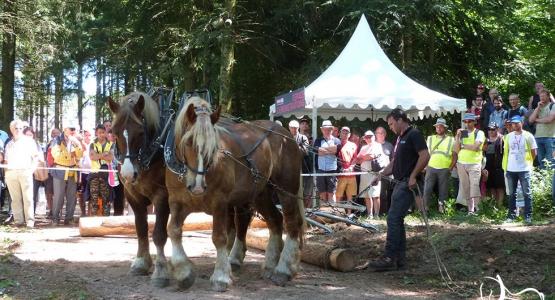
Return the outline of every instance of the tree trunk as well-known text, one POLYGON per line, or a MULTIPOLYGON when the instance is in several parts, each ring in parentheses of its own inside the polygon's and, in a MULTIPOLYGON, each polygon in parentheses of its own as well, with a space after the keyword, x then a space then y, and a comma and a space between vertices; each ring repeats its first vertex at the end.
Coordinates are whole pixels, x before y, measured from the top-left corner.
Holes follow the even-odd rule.
POLYGON ((54 106, 55 107, 54 112, 54 124, 55 128, 64 129, 60 126, 62 126, 63 112, 62 114, 63 96, 63 81, 64 77, 63 68, 60 66, 58 66, 55 71, 54 75, 55 79, 54 106))
POLYGON ((222 54, 220 69, 220 84, 219 101, 220 105, 223 109, 223 112, 229 113, 233 113, 232 110, 233 107, 231 91, 231 82, 233 67, 235 63, 234 52, 235 45, 233 35, 233 23, 235 14, 236 0, 226 0, 226 6, 228 13, 228 19, 224 20, 223 36, 221 43, 221 56, 222 54))
POLYGON ((0 127, 4 129, 9 128, 9 123, 14 119, 14 89, 15 77, 14 73, 15 69, 16 39, 14 31, 15 13, 16 15, 15 0, 4 0, 3 12, 5 16, 2 23, 3 30, 2 49, 2 86, 1 99, 2 101, 0 127))
POLYGON ((83 73, 83 61, 78 61, 77 64, 77 114, 79 126, 82 130, 83 126, 83 73))
POLYGON ((95 124, 99 124, 101 121, 101 114, 103 102, 102 90, 102 86, 104 78, 103 79, 102 72, 102 59, 103 58, 99 57, 96 60, 96 85, 95 106, 95 124))

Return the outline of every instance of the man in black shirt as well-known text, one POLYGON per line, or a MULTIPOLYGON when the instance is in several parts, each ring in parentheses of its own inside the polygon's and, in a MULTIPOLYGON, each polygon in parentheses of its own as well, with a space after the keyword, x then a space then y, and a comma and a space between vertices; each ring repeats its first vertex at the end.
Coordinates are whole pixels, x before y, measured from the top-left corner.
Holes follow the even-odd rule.
MULTIPOLYGON (((396 183, 393 190, 390 209, 387 218, 387 236, 384 256, 374 261, 369 265, 377 271, 386 271, 399 269, 404 267, 405 263, 406 243, 406 236, 404 224, 404 218, 407 214, 412 202, 415 201, 415 193, 421 198, 417 185, 422 183, 421 173, 428 163, 429 155, 425 139, 421 132, 417 129, 410 126, 409 121, 405 112, 397 108, 392 111, 386 118, 388 124, 391 130, 398 136, 396 144, 394 149, 393 160, 382 172, 382 176, 387 176, 393 174, 396 183)), ((422 207, 422 203, 416 206, 422 207)))

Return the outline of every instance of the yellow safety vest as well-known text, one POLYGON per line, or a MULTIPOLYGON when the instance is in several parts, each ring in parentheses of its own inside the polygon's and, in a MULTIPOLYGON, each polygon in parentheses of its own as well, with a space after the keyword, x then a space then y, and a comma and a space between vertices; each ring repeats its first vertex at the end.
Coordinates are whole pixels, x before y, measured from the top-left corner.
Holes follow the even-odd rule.
POLYGON ((430 152, 430 157, 429 161, 428 166, 435 169, 445 169, 449 168, 452 162, 452 148, 454 139, 450 136, 445 136, 441 139, 438 135, 434 135, 427 138, 427 145, 430 152))
MULTIPOLYGON (((479 147, 479 151, 473 151, 466 149, 460 149, 458 156, 458 162, 464 164, 481 164, 483 156, 482 149, 483 141, 479 147)), ((468 137, 461 139, 461 144, 475 144, 475 140, 478 135, 481 131, 475 128, 473 132, 469 132, 468 137)))
MULTIPOLYGON (((530 132, 522 130, 522 135, 525 141, 525 161, 530 168, 533 168, 533 159, 531 151, 531 146, 529 140, 534 137, 530 132)), ((507 171, 508 163, 508 155, 510 150, 509 147, 509 136, 508 134, 503 137, 504 146, 503 153, 502 167, 504 171, 507 171)))
MULTIPOLYGON (((93 143, 93 148, 96 153, 100 154, 111 150, 112 144, 111 142, 107 141, 103 148, 102 144, 98 142, 93 143)), ((91 160, 91 169, 94 170, 99 170, 101 166, 102 165, 106 165, 110 163, 111 162, 107 162, 104 160, 91 160)))

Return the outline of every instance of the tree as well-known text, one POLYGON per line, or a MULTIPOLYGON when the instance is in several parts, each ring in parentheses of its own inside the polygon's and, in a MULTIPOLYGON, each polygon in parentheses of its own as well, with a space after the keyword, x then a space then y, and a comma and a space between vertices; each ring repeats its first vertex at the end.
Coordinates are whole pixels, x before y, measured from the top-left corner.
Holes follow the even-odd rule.
POLYGON ((16 10, 16 5, 14 0, 5 0, 3 7, 2 26, 3 30, 2 49, 2 91, 1 95, 2 103, 2 118, 0 122, 1 128, 8 128, 10 123, 14 116, 14 94, 15 72, 16 42, 15 28, 16 10))

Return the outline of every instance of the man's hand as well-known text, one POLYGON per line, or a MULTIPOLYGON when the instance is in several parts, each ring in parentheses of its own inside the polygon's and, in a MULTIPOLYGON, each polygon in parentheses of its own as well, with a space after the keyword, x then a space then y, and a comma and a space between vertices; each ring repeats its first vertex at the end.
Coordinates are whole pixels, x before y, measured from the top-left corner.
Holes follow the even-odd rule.
POLYGON ((455 136, 455 139, 459 141, 461 138, 462 133, 460 132, 462 132, 462 128, 459 128, 459 130, 458 128, 455 136))
POLYGON ((382 177, 381 173, 373 177, 373 179, 370 184, 370 185, 374 186, 378 184, 377 183, 381 180, 381 175, 382 177))
POLYGON ((415 179, 412 175, 411 177, 409 177, 408 185, 409 189, 416 189, 416 177, 415 179))

